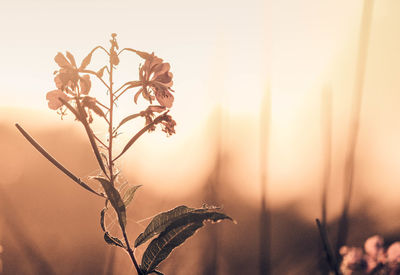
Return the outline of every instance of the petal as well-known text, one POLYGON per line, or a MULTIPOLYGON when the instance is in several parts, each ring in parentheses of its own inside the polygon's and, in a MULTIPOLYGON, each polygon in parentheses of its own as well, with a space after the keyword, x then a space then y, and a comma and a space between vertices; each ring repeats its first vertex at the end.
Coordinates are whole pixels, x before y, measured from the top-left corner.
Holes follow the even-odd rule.
POLYGON ((160 104, 160 105, 164 106, 168 108, 171 108, 173 104, 174 98, 174 97, 168 90, 164 89, 163 90, 157 89, 155 95, 157 100, 160 104))
POLYGON ((155 65, 153 69, 154 75, 152 79, 156 79, 159 76, 163 74, 168 72, 170 69, 170 64, 168 63, 161 63, 163 64, 159 64, 155 65))
POLYGON ((170 72, 165 72, 164 74, 160 75, 157 76, 154 80, 154 81, 162 83, 164 86, 168 87, 172 87, 173 82, 172 81, 173 74, 170 72))
POLYGON ((400 242, 395 242, 388 248, 387 253, 387 258, 389 262, 398 263, 400 263, 400 242))
POLYGON ((64 93, 61 90, 57 89, 59 90, 54 90, 49 92, 46 94, 46 98, 48 101, 48 107, 53 110, 57 110, 59 108, 63 106, 63 103, 58 99, 61 98, 66 101, 70 100, 69 99, 69 97, 64 93))
POLYGON ((372 257, 375 258, 377 257, 379 253, 384 251, 383 245, 384 243, 383 237, 376 235, 367 239, 364 245, 364 248, 367 254, 372 257))
POLYGON ((88 94, 91 87, 90 75, 82 75, 84 76, 80 77, 80 83, 81 93, 86 95, 88 94))
POLYGON ((164 106, 158 106, 152 105, 148 107, 148 110, 152 112, 156 112, 159 113, 165 110, 167 108, 164 106))
POLYGON ((134 99, 134 101, 137 105, 137 101, 139 96, 142 92, 143 88, 142 88, 135 94, 134 99))
POLYGON ((58 89, 62 89, 63 85, 60 75, 59 73, 54 79, 54 81, 56 85, 56 86, 58 89))
POLYGON ((61 67, 71 67, 71 65, 62 53, 58 52, 54 59, 57 64, 61 67))

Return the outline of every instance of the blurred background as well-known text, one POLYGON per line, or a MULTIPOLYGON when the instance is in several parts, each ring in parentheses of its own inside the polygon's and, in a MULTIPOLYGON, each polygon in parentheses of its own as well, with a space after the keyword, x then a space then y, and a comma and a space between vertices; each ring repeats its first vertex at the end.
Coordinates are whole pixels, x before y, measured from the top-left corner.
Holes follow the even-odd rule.
MULTIPOLYGON (((99 213, 103 206, 102 200, 85 191, 56 169, 23 138, 14 126, 17 122, 66 167, 83 179, 100 173, 83 128, 70 114, 63 120, 47 106, 46 93, 54 89, 53 72, 58 68, 53 58, 59 52, 71 51, 79 63, 97 44, 109 47, 110 34, 115 32, 120 46, 151 52, 170 63, 174 77, 175 103, 170 113, 177 122, 176 135, 167 138, 161 131, 145 134, 118 163, 126 180, 132 184, 143 184, 128 211, 128 231, 134 239, 146 226, 141 220, 181 204, 199 207, 204 203, 221 206, 238 224, 226 222, 207 226, 174 252, 160 269, 167 274, 320 274, 322 254, 315 219, 323 216, 321 201, 325 201, 327 231, 335 243, 348 183, 346 176, 350 166, 353 173, 347 244, 361 246, 366 237, 376 234, 384 236, 387 243, 400 239, 400 142, 400 28, 400 2, 396 0, 364 1, 272 0, 222 1, 93 1, 3 0, 0 5, 1 61, 0 76, 0 274, 135 274, 127 254, 104 243, 99 223, 99 213)), ((121 57, 121 65, 116 71, 118 83, 137 78, 140 59, 127 55, 121 57)), ((121 117, 138 110, 131 93, 120 102, 121 117)), ((105 61, 105 56, 98 52, 90 66, 97 71, 105 61)), ((118 141, 117 150, 121 150, 130 136, 128 127, 118 141)), ((91 95, 105 94, 104 88, 93 80, 91 95)), ((93 127, 98 135, 105 137, 106 133, 96 122, 93 127)))

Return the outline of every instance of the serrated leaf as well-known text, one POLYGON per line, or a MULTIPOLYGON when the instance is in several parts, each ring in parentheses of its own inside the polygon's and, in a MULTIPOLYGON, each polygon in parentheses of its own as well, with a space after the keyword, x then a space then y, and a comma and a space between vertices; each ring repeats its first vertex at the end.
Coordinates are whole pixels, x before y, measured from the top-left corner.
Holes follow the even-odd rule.
POLYGON ((104 240, 109 244, 125 248, 124 243, 123 245, 122 241, 117 238, 112 236, 107 232, 105 232, 104 236, 104 240))
POLYGON ((76 67, 76 63, 74 57, 70 52, 66 51, 66 55, 71 64, 75 67, 76 67))
POLYGON ((102 185, 111 204, 115 210, 117 214, 119 223, 122 229, 125 230, 126 222, 126 211, 125 204, 124 204, 118 191, 111 184, 107 179, 99 177, 95 177, 94 179, 98 180, 101 184, 102 185))
POLYGON ((140 234, 135 241, 134 247, 137 247, 145 242, 163 231, 172 223, 187 213, 195 210, 194 208, 190 208, 186 206, 182 205, 177 207, 173 209, 159 214, 155 216, 146 228, 145 231, 140 234))
MULTIPOLYGON (((195 209, 184 214, 183 214, 166 228, 161 234, 150 243, 143 255, 141 268, 147 273, 155 270, 159 263, 169 256, 173 249, 182 244, 185 240, 191 236, 200 228, 204 225, 204 221, 211 220, 209 221, 218 222, 224 219, 228 219, 232 220, 230 217, 222 213, 216 212, 215 209, 202 208, 200 209, 195 209)), ((181 211, 186 208, 181 207, 181 211)))
POLYGON ((122 200, 125 205, 126 208, 131 202, 132 201, 136 191, 137 191, 138 188, 142 186, 143 185, 136 185, 131 187, 125 192, 122 200))
POLYGON ((83 60, 79 68, 79 70, 83 70, 84 69, 90 64, 92 56, 93 51, 89 53, 83 60))

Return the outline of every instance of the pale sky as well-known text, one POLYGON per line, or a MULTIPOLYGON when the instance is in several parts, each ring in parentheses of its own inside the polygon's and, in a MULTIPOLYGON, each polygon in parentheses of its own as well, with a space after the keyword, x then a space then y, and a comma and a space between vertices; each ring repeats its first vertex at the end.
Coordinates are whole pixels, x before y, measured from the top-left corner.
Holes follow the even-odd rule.
MULTIPOLYGON (((171 63, 171 70, 174 74, 175 101, 172 113, 178 123, 178 135, 167 140, 168 148, 162 147, 152 157, 175 162, 168 157, 173 150, 175 155, 183 154, 188 144, 194 148, 208 146, 182 165, 175 163, 182 170, 171 175, 172 181, 179 182, 196 168, 210 169, 207 160, 213 149, 204 133, 210 114, 221 103, 228 118, 227 128, 231 135, 226 138, 226 143, 237 146, 243 161, 239 167, 247 172, 236 177, 235 182, 258 180, 258 120, 260 101, 268 85, 272 91, 272 123, 270 177, 278 183, 273 190, 283 192, 291 185, 295 193, 300 191, 291 175, 296 174, 301 181, 315 183, 320 175, 315 172, 315 166, 319 167, 319 151, 319 114, 321 90, 327 84, 334 90, 334 117, 337 129, 334 145, 341 146, 342 119, 346 118, 352 92, 362 1, 334 0, 324 1, 316 0, 180 1, 54 1, 2 0, 0 6, 0 28, 2 48, 0 52, 0 107, 17 107, 33 109, 56 116, 47 106, 44 94, 54 88, 52 73, 57 67, 53 60, 57 52, 68 50, 80 61, 96 44, 107 45, 110 33, 117 32, 120 46, 152 52, 171 63), (308 156, 309 166, 304 170, 304 155, 308 156), (239 138, 246 140, 245 146, 239 138)), ((380 106, 375 102, 390 103, 390 90, 400 86, 395 80, 400 71, 394 72, 400 58, 398 49, 400 1, 395 0, 380 0, 375 3, 371 41, 370 65, 380 66, 367 73, 379 76, 368 88, 379 86, 385 89, 385 97, 366 97, 365 104, 374 110, 380 106), (382 67, 381 60, 392 60, 390 65, 382 67)), ((132 59, 132 67, 128 61, 120 77, 137 77, 138 60, 132 59)), ((381 115, 383 122, 392 114, 381 115)), ((137 152, 145 152, 145 147, 139 146, 137 152)), ((341 164, 342 154, 334 159, 341 164)), ((382 122, 374 124, 381 131, 382 122)), ((161 137, 154 135, 149 142, 161 137)), ((366 117, 375 112, 366 111, 366 117)), ((388 125, 384 130, 392 129, 388 125)))

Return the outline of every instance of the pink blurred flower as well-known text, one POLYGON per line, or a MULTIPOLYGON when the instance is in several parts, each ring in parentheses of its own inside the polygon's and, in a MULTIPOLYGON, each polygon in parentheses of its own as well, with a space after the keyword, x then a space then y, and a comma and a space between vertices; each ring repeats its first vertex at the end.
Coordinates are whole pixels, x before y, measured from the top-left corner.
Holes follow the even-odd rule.
POLYGON ((349 247, 345 246, 340 249, 340 253, 343 257, 340 269, 343 274, 344 275, 352 275, 356 274, 361 271, 365 271, 367 267, 367 264, 365 260, 363 251, 361 248, 355 247, 349 247))
POLYGON ((383 246, 384 245, 384 241, 382 237, 378 235, 376 235, 367 239, 364 245, 364 248, 367 255, 366 254, 367 268, 367 272, 369 272, 373 270, 379 264, 383 264, 386 260, 385 250, 383 246))
POLYGON ((146 61, 139 71, 139 79, 142 86, 140 90, 136 93, 134 99, 136 103, 140 94, 142 94, 144 98, 152 103, 152 100, 156 99, 161 105, 171 109, 174 99, 173 95, 171 94, 173 82, 172 79, 173 75, 170 71, 170 63, 163 63, 162 59, 157 57, 152 53, 147 55, 146 61))

